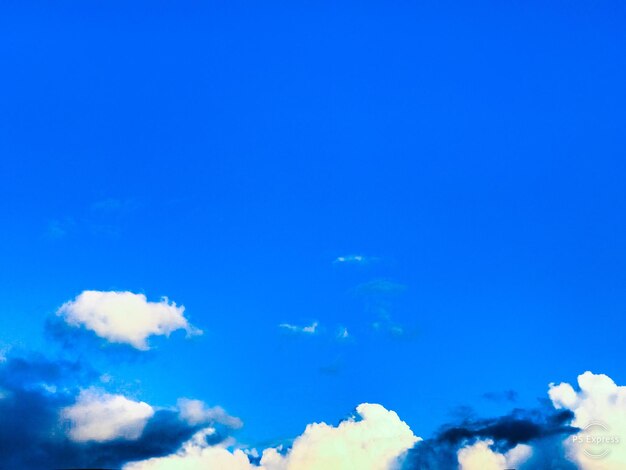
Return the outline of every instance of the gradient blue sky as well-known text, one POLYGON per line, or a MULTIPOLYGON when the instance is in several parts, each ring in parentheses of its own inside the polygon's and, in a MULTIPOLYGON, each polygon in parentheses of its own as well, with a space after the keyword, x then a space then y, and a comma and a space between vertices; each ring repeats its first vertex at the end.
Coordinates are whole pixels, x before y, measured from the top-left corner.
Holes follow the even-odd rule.
POLYGON ((220 405, 246 422, 237 439, 255 445, 295 436, 312 421, 336 422, 362 401, 376 402, 396 411, 420 435, 428 435, 459 407, 469 405, 486 414, 511 405, 483 399, 483 394, 515 390, 519 405, 532 406, 551 382, 570 381, 587 369, 608 374, 619 383, 626 382, 623 354, 626 295, 626 132, 626 8, 622 1, 343 2, 162 2, 35 2, 5 1, 0 18, 0 177, 0 346, 48 351, 58 348, 44 335, 44 325, 60 305, 87 289, 140 291, 153 301, 165 296, 186 307, 186 314, 205 334, 191 338, 156 339, 147 357, 113 360, 98 352, 88 359, 115 378, 110 386, 164 406, 185 395, 220 405), (290 333, 278 324, 308 325, 319 323, 315 335, 290 333), (334 263, 338 256, 363 255, 366 263, 334 263), (336 337, 344 326, 350 332, 347 341, 336 337))

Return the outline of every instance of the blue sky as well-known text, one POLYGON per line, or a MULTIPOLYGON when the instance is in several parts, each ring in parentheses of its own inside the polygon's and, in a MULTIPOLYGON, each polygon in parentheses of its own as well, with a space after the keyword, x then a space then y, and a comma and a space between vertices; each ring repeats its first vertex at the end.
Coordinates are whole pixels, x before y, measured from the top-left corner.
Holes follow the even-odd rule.
POLYGON ((1 7, 0 142, 0 346, 7 351, 38 351, 50 357, 84 360, 112 378, 106 390, 164 406, 174 406, 181 396, 220 406, 244 421, 236 440, 250 446, 271 446, 298 435, 309 422, 337 423, 362 402, 379 403, 395 412, 420 436, 427 437, 467 406, 480 415, 504 414, 512 407, 532 408, 545 396, 548 383, 572 382, 587 369, 626 383, 623 355, 626 296, 626 226, 624 110, 626 106, 626 10, 622 2, 319 2, 254 4, 250 2, 7 2, 1 7), (152 338, 145 355, 128 346, 88 340, 74 349, 62 346, 49 332, 60 306, 87 290, 141 293, 154 303, 164 296, 185 307, 184 316, 204 334, 152 338), (311 334, 281 326, 317 326, 311 334), (515 400, 486 399, 512 390, 515 400))

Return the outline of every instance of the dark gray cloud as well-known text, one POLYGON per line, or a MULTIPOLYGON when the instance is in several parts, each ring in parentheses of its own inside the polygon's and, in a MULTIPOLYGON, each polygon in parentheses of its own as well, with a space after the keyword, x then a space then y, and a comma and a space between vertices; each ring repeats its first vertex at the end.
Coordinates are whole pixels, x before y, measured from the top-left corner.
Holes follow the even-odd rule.
POLYGON ((44 334, 51 343, 60 347, 62 352, 72 357, 89 357, 91 362, 103 360, 118 362, 145 362, 154 358, 156 353, 152 350, 145 351, 139 350, 126 343, 112 343, 103 338, 99 337, 92 331, 79 327, 70 326, 61 318, 57 316, 52 316, 46 319, 44 326, 44 334))
MULTIPOLYGON (((0 361, 0 458, 0 469, 37 468, 120 468, 125 462, 167 455, 175 451, 199 429, 210 424, 205 422, 192 425, 179 417, 179 412, 172 410, 158 410, 146 425, 140 437, 135 440, 119 439, 102 443, 94 442, 76 443, 67 438, 68 424, 60 419, 60 410, 73 404, 81 386, 92 383, 99 374, 94 370, 78 362, 48 359, 40 355, 9 356, 0 361)), ((210 437, 215 444, 228 436, 230 429, 218 423, 209 423, 216 426, 217 432, 210 437)))
POLYGON ((555 411, 546 403, 541 408, 533 410, 514 409, 510 414, 501 417, 484 419, 468 418, 443 426, 434 437, 420 442, 409 452, 404 464, 403 470, 436 470, 446 468, 458 468, 457 453, 459 449, 481 440, 492 440, 494 450, 503 453, 520 444, 532 445, 534 453, 530 461, 525 463, 525 467, 530 468, 571 469, 575 468, 564 456, 562 442, 565 437, 579 431, 570 425, 574 413, 568 410, 555 411))

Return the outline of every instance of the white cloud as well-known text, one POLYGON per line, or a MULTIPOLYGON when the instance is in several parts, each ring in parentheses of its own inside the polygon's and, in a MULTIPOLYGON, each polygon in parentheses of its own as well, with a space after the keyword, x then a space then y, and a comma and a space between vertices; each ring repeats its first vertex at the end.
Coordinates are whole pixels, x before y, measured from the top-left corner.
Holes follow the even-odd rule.
POLYGON ((532 454, 532 449, 529 445, 520 444, 503 454, 493 451, 490 446, 494 444, 493 440, 477 441, 472 445, 460 449, 457 454, 459 466, 459 470, 503 470, 511 468, 518 468, 518 466, 530 458, 532 454))
POLYGON ((140 437, 147 422, 154 414, 153 408, 146 403, 133 401, 121 395, 108 394, 94 389, 88 389, 80 393, 75 404, 61 410, 61 418, 70 422, 69 435, 70 439, 76 442, 84 442, 89 441, 104 442, 119 439, 135 440, 140 437))
POLYGON ((616 385, 612 379, 605 375, 586 372, 578 377, 579 390, 577 392, 569 383, 562 383, 558 385, 551 384, 549 395, 556 409, 570 409, 575 415, 572 425, 583 430, 578 435, 569 437, 565 442, 569 457, 582 470, 616 470, 626 468, 626 387, 616 385), (603 437, 611 439, 611 441, 598 445, 588 443, 586 438, 603 437), (593 454, 602 455, 602 458, 593 458, 593 454))
POLYGON ((344 256, 340 256, 334 259, 334 264, 364 264, 374 260, 374 258, 366 257, 362 255, 348 255, 344 256))
POLYGON ((130 344, 137 349, 148 350, 147 337, 154 335, 168 335, 175 330, 184 329, 188 335, 202 333, 190 324, 184 316, 184 306, 179 307, 174 303, 163 297, 159 302, 149 302, 144 294, 135 294, 131 292, 103 291, 84 291, 73 300, 62 305, 57 312, 69 325, 77 327, 82 326, 110 342, 130 344))
POLYGON ((348 254, 350 255, 338 256, 333 260, 333 264, 340 265, 364 266, 370 264, 379 262, 381 258, 371 256, 367 256, 360 254, 348 254))
POLYGON ((205 403, 199 400, 180 398, 178 402, 179 415, 182 420, 193 426, 201 424, 215 423, 219 423, 234 429, 240 428, 243 424, 240 419, 229 415, 222 407, 207 407, 205 403))
POLYGON ((401 456, 419 440, 412 432, 408 425, 399 419, 396 413, 376 404, 362 404, 357 407, 358 420, 354 417, 341 423, 336 427, 321 423, 310 424, 301 436, 295 440, 291 449, 284 455, 272 448, 265 450, 262 455, 260 467, 252 466, 243 450, 228 451, 225 447, 207 445, 204 436, 197 435, 177 453, 168 457, 156 458, 127 465, 124 470, 170 470, 177 469, 198 470, 228 469, 245 470, 354 470, 392 470, 401 456))
POLYGON ((279 325, 279 327, 293 332, 298 333, 312 334, 316 333, 318 326, 318 322, 314 322, 308 326, 299 326, 287 323, 283 323, 279 325))

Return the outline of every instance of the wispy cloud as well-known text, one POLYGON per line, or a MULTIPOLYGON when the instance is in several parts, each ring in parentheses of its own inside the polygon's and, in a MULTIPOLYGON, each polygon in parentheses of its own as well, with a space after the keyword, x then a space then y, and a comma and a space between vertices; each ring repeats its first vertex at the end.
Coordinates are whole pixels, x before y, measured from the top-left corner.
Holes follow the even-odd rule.
POLYGON ((333 262, 334 264, 357 265, 363 265, 368 264, 374 262, 378 260, 378 258, 374 257, 367 256, 359 254, 349 254, 351 255, 338 256, 333 262))
POLYGON ((329 376, 336 376, 340 374, 343 368, 343 364, 338 360, 334 361, 334 362, 320 366, 318 370, 321 374, 329 376))
POLYGON ((318 327, 318 322, 314 322, 310 325, 306 326, 301 326, 295 325, 288 323, 282 323, 277 326, 288 331, 296 333, 311 334, 316 334, 318 327))
POLYGON ((65 238, 69 235, 83 235, 88 234, 110 238, 118 238, 122 235, 123 229, 131 219, 133 213, 142 208, 142 204, 134 199, 107 198, 95 202, 85 207, 82 213, 73 214, 72 216, 58 217, 48 221, 44 234, 48 239, 57 240, 65 238))
POLYGON ((388 332, 391 336, 400 337, 405 334, 405 329, 400 325, 392 321, 390 318, 381 316, 381 319, 372 323, 372 328, 375 330, 388 332))
POLYGON ((387 279, 375 279, 356 286, 353 290, 354 295, 361 298, 363 300, 366 313, 373 315, 375 318, 371 325, 374 330, 384 332, 396 338, 407 338, 415 336, 414 328, 410 328, 409 330, 392 318, 392 313, 396 298, 406 290, 406 285, 387 279))
POLYGON ((336 337, 341 340, 344 340, 350 338, 350 335, 347 328, 345 327, 339 327, 336 337))
POLYGON ((487 392, 483 394, 483 398, 490 401, 498 403, 509 402, 516 402, 518 398, 517 392, 513 390, 504 390, 506 391, 494 392, 487 392))
POLYGON ((386 279, 377 279, 358 285, 355 289, 355 294, 366 296, 399 294, 406 290, 406 285, 386 279))
POLYGON ((133 199, 107 198, 94 202, 91 206, 91 210, 95 212, 114 213, 126 213, 131 212, 141 207, 139 202, 133 199))
POLYGON ((74 228, 75 224, 74 220, 70 218, 65 218, 63 219, 54 219, 49 221, 45 230, 45 237, 51 240, 58 240, 66 237, 70 231, 74 228))
POLYGON ((182 398, 178 400, 179 418, 191 425, 205 425, 211 423, 218 423, 233 429, 240 429, 243 425, 241 419, 231 416, 222 408, 218 406, 214 407, 208 407, 205 403, 200 400, 182 398))

